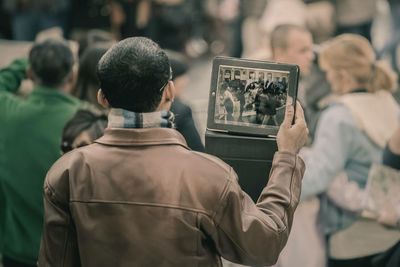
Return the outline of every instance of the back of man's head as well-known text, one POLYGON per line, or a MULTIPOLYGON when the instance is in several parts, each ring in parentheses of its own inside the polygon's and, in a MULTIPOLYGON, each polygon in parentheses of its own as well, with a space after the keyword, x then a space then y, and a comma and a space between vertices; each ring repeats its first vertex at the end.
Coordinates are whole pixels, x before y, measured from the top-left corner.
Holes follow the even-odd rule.
POLYGON ((162 98, 162 88, 166 85, 169 80, 170 74, 170 65, 169 60, 165 52, 154 42, 148 38, 140 37, 132 37, 121 41, 110 48, 99 62, 97 70, 101 88, 105 96, 111 107, 116 108, 120 108, 136 112, 151 112, 156 110, 162 98))
POLYGON ((74 58, 71 50, 66 41, 49 39, 42 42, 34 44, 29 55, 29 59, 34 81, 39 84, 49 87, 59 87, 65 83, 71 74, 74 63, 74 58))

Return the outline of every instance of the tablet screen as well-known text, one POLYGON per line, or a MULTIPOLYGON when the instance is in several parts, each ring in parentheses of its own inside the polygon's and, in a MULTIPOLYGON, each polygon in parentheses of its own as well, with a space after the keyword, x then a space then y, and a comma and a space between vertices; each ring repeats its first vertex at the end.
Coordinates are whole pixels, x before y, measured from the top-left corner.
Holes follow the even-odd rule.
POLYGON ((289 71, 231 66, 227 65, 219 65, 218 78, 216 89, 216 93, 214 117, 214 123, 219 124, 256 127, 259 128, 266 128, 272 126, 278 126, 283 122, 285 111, 285 106, 289 97, 288 92, 288 85, 290 72, 289 71))

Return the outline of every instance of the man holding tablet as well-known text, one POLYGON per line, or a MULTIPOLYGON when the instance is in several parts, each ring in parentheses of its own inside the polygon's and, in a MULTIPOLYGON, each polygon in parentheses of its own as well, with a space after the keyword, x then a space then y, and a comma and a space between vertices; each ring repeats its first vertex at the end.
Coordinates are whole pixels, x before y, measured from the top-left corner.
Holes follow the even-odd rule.
POLYGON ((98 66, 98 74, 101 86, 98 97, 100 103, 110 107, 109 123, 104 135, 93 144, 75 150, 65 155, 53 165, 46 178, 44 191, 45 223, 39 262, 40 266, 221 266, 221 256, 235 263, 250 265, 271 265, 276 261, 288 238, 295 210, 300 196, 301 182, 305 167, 297 153, 306 141, 307 131, 301 107, 297 104, 295 116, 293 105, 289 105, 277 136, 278 151, 275 156, 269 181, 256 205, 237 183, 237 176, 230 166, 215 157, 189 150, 184 139, 173 127, 172 114, 168 111, 174 98, 174 88, 167 56, 153 41, 140 37, 126 39, 114 45, 101 59, 98 66))

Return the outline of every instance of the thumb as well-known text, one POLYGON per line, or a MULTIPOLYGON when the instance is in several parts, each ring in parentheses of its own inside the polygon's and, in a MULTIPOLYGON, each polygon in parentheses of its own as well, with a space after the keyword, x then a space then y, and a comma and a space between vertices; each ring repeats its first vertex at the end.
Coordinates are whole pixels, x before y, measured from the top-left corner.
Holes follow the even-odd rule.
POLYGON ((285 117, 283 122, 282 125, 283 126, 287 128, 289 128, 291 127, 294 116, 294 108, 292 104, 292 101, 288 101, 286 105, 285 117))

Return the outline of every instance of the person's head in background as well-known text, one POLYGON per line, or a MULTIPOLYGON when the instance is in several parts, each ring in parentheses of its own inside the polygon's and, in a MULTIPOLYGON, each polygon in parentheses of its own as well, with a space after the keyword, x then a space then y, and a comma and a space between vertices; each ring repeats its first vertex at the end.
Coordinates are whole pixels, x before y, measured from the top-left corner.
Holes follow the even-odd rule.
POLYGON ((397 76, 385 62, 380 61, 376 61, 376 55, 371 45, 367 39, 359 35, 351 34, 344 34, 334 38, 323 46, 319 56, 319 62, 321 69, 325 71, 327 79, 331 85, 333 92, 340 95, 348 93, 356 89, 365 89, 369 92, 373 93, 379 90, 386 90, 392 92, 396 89, 397 76))
POLYGON ((185 88, 188 86, 189 82, 189 77, 187 71, 188 73, 189 68, 188 64, 186 64, 184 60, 176 57, 171 57, 170 55, 169 59, 173 75, 172 74, 172 79, 174 83, 175 89, 175 96, 179 98, 182 94, 185 88))
POLYGON ((104 106, 123 109, 134 112, 144 113, 165 110, 169 110, 175 94, 175 90, 169 60, 166 54, 156 43, 149 39, 144 37, 132 37, 123 40, 112 46, 103 56, 100 60, 97 68, 97 72, 100 83, 100 89, 98 93, 98 101, 104 106))
POLYGON ((67 42, 62 40, 48 39, 34 44, 29 54, 29 60, 30 66, 28 72, 28 76, 37 85, 49 88, 61 90, 66 92, 70 92, 75 82, 76 75, 73 70, 74 62, 74 58, 71 50, 67 42))
POLYGON ((313 54, 313 42, 311 33, 305 28, 301 26, 288 24, 278 25, 272 32, 271 35, 271 46, 272 58, 274 61, 291 64, 295 64, 299 66, 301 74, 308 75, 310 72, 314 55, 313 54))
POLYGON ((88 32, 83 34, 79 34, 76 38, 78 40, 79 46, 79 57, 81 57, 84 52, 89 48, 96 46, 100 46, 109 48, 110 47, 115 43, 115 40, 110 32, 98 29, 93 29, 88 31, 88 32))
POLYGON ((95 140, 102 136, 105 129, 107 125, 107 116, 103 114, 97 114, 88 110, 79 110, 74 116, 65 126, 63 130, 62 137, 61 149, 64 154, 76 148, 91 144, 95 140))
POLYGON ((105 53, 107 51, 107 47, 96 46, 92 47, 88 47, 83 53, 79 61, 79 65, 78 76, 76 84, 72 92, 73 95, 78 98, 100 107, 97 101, 97 93, 100 87, 100 86, 96 71, 97 69, 97 65, 100 59, 105 53))

